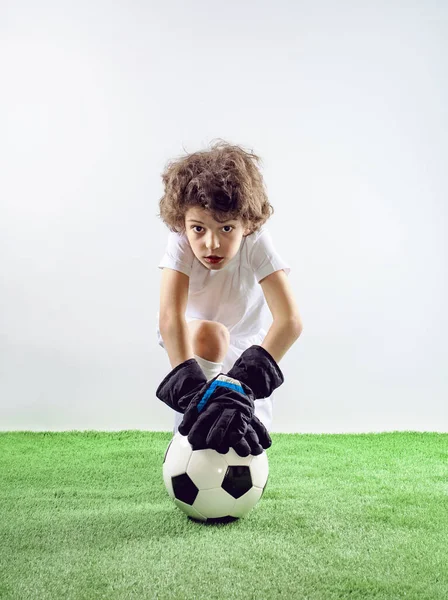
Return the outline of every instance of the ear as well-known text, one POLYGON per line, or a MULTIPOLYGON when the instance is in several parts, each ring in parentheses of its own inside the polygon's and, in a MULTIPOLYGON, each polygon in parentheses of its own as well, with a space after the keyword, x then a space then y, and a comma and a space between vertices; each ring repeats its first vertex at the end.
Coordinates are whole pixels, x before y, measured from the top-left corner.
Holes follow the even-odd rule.
POLYGON ((250 228, 246 228, 243 233, 243 237, 246 237, 252 233, 252 232, 250 228))

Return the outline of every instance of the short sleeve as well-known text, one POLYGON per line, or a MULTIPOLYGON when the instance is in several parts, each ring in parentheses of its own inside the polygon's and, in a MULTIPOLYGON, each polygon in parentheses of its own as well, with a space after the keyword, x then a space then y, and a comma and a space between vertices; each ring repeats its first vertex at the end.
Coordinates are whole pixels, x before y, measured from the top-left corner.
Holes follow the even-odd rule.
POLYGON ((190 245, 188 239, 184 233, 170 232, 168 239, 168 243, 164 254, 158 266, 159 270, 165 267, 182 272, 186 275, 190 276, 194 259, 194 255, 190 245))
POLYGON ((274 272, 283 269, 288 276, 291 270, 288 263, 282 259, 275 249, 273 243, 271 235, 267 229, 261 229, 254 243, 249 256, 249 261, 255 275, 257 282, 259 282, 264 278, 274 272))

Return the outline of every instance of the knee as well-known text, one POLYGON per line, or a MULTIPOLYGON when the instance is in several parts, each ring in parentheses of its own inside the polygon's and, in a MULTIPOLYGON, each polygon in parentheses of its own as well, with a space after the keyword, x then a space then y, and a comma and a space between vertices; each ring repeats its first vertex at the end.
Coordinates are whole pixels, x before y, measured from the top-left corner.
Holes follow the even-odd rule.
POLYGON ((228 329, 220 323, 212 321, 201 320, 194 323, 193 338, 193 345, 195 354, 207 360, 214 362, 221 362, 224 358, 227 352, 230 342, 230 334, 228 329))

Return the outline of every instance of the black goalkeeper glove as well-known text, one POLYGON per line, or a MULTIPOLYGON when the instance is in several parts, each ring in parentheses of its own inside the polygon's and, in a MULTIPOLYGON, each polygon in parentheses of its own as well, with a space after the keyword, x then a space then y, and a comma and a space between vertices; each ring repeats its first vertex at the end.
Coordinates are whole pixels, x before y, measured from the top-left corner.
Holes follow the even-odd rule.
MULTIPOLYGON (((185 431, 190 430, 190 435, 195 438, 196 442, 204 447, 212 447, 222 453, 228 452, 229 447, 233 447, 238 454, 245 456, 250 453, 256 455, 272 445, 272 441, 264 425, 255 415, 253 411, 249 422, 244 412, 234 411, 230 408, 221 412, 211 404, 194 426, 190 426, 189 420, 186 421, 186 414, 179 430, 185 422, 185 431), (247 427, 243 426, 246 420, 247 427), (245 428, 245 433, 240 435, 245 428)), ((262 346, 254 345, 243 352, 227 375, 236 380, 235 384, 239 383, 251 399, 267 397, 284 382, 284 377, 278 365, 271 355, 262 346)))
MULTIPOLYGON (((263 450, 268 448, 272 445, 272 441, 266 428, 260 420, 254 415, 251 421, 247 426, 246 433, 239 442, 233 444, 233 447, 237 454, 244 457, 250 454, 255 455, 262 454, 263 450)), ((229 450, 224 447, 224 454, 229 450)))
MULTIPOLYGON (((179 427, 179 433, 187 436, 194 449, 212 448, 221 453, 227 453, 230 447, 239 448, 239 444, 246 434, 248 426, 254 416, 254 394, 250 388, 236 379, 221 373, 208 382, 194 397, 185 411, 184 417, 179 427)), ((251 447, 248 439, 247 444, 251 447)))
POLYGON ((179 427, 179 433, 186 435, 194 450, 212 448, 226 454, 231 445, 248 455, 253 448, 254 453, 260 453, 260 447, 255 430, 250 428, 246 442, 242 441, 247 431, 248 425, 254 415, 254 398, 251 390, 247 387, 221 373, 208 382, 197 361, 193 358, 175 367, 164 379, 156 391, 156 396, 176 411, 186 414, 179 427))
POLYGON ((184 435, 188 434, 189 441, 194 449, 213 448, 224 454, 232 447, 242 456, 259 454, 272 443, 266 428, 254 414, 254 399, 268 396, 283 383, 283 376, 277 364, 269 353, 260 346, 254 345, 243 352, 227 375, 221 373, 208 383, 196 359, 190 359, 179 365, 163 380, 156 392, 157 397, 178 412, 186 413, 178 431, 184 435))
POLYGON ((171 408, 177 412, 184 413, 193 398, 204 386, 208 382, 199 364, 195 358, 191 358, 176 366, 162 381, 156 391, 156 396, 171 408))

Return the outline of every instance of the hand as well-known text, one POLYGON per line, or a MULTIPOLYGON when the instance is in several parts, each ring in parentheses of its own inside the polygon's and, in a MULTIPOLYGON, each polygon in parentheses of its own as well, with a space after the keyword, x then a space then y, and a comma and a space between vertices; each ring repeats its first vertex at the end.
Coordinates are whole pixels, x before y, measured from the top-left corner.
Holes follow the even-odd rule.
MULTIPOLYGON (((214 380, 208 382, 197 361, 193 358, 178 365, 167 375, 157 389, 156 396, 170 407, 178 412, 185 413, 194 399, 195 401, 178 430, 185 435, 194 427, 188 438, 194 449, 201 449, 209 447, 220 448, 228 446, 238 443, 246 433, 248 423, 253 413, 253 398, 250 390, 246 385, 246 393, 240 382, 230 378, 221 372, 222 379, 221 384, 227 380, 227 387, 222 387, 215 384, 212 391, 211 386, 214 380), (206 398, 198 411, 196 407, 202 397, 206 392, 208 388, 213 394, 215 402, 209 402, 206 398), (233 403, 233 409, 229 409, 232 392, 232 386, 234 391, 239 389, 233 403), (236 410, 236 406, 241 407, 241 411, 236 410), (223 401, 219 404, 218 398, 223 401)), ((252 434, 250 447, 255 447, 252 434)), ((242 441, 242 447, 246 447, 242 441)))
MULTIPOLYGON (((241 414, 221 411, 219 406, 214 406, 212 413, 203 413, 201 418, 208 421, 202 423, 203 430, 199 434, 200 424, 193 433, 197 449, 210 447, 207 443, 213 443, 219 451, 224 453, 228 451, 228 446, 234 447, 238 454, 243 456, 248 454, 247 447, 252 454, 260 453, 260 446, 267 449, 273 443, 262 423, 254 416, 249 420, 241 414), (216 438, 212 441, 214 436, 208 437, 207 422, 209 428, 214 427, 216 438), (221 423, 216 421, 221 416, 221 423)), ((245 350, 228 373, 232 379, 237 379, 243 389, 250 389, 252 399, 268 397, 284 380, 282 372, 273 358, 265 349, 258 345, 254 345, 245 350)), ((183 362, 166 376, 156 391, 156 396, 176 411, 183 413, 188 409, 190 403, 204 387, 208 387, 207 380, 195 358, 183 362)), ((212 410, 210 405, 206 411, 212 410)))
MULTIPOLYGON (((225 408, 223 412, 216 404, 196 420, 189 432, 188 439, 194 450, 211 448, 222 454, 226 454, 232 446, 239 456, 258 455, 271 446, 272 441, 264 425, 254 414, 251 421, 247 422, 238 411, 233 415, 225 408)), ((185 435, 181 422, 179 432, 185 435)))
POLYGON ((263 449, 267 449, 272 445, 272 441, 263 423, 254 415, 253 419, 248 425, 246 433, 240 441, 232 446, 238 455, 243 456, 248 456, 249 454, 258 455, 262 453, 263 449))
POLYGON ((220 452, 227 452, 229 447, 239 443, 246 433, 248 425, 254 416, 254 396, 252 390, 247 386, 239 381, 221 373, 206 384, 191 400, 179 428, 179 434, 188 435, 188 440, 194 449, 212 448, 220 452))
MULTIPOLYGON (((228 374, 250 387, 254 394, 255 398, 265 398, 271 395, 284 381, 283 374, 273 357, 261 346, 253 345, 243 352, 228 374)), ((266 429, 255 414, 242 439, 232 446, 241 457, 250 454, 257 455, 272 445, 272 441, 266 429)))

